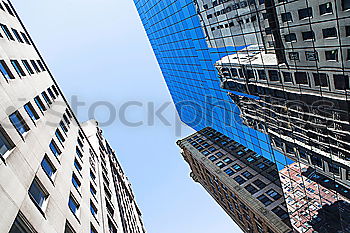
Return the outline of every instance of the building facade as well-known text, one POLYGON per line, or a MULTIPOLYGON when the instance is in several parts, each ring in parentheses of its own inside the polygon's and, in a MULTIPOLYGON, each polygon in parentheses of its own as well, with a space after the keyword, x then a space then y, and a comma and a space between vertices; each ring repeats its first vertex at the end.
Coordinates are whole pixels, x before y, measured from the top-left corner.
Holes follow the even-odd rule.
POLYGON ((72 112, 62 92, 58 86, 11 3, 5 0, 0 2, 0 126, 0 204, 3 212, 0 223, 0 232, 23 232, 27 233, 44 232, 88 232, 92 233, 107 232, 145 232, 136 203, 133 197, 130 185, 118 164, 115 154, 111 149, 101 151, 100 146, 106 148, 107 143, 100 134, 95 134, 100 131, 96 122, 91 122, 81 125, 72 112), (124 191, 116 187, 123 185, 124 191))
POLYGON ((193 180, 201 184, 207 191, 244 232, 292 232, 292 228, 284 197, 283 192, 276 165, 267 159, 259 155, 220 133, 208 127, 177 142, 182 151, 182 155, 191 168, 191 176, 193 180))

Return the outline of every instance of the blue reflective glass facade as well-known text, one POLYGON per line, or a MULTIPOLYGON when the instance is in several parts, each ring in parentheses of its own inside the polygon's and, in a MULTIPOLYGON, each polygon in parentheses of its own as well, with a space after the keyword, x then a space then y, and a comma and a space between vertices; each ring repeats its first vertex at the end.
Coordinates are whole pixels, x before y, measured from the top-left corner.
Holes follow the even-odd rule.
POLYGON ((236 47, 209 48, 206 42, 204 33, 194 4, 192 0, 136 0, 134 1, 168 87, 181 119, 185 123, 194 129, 198 131, 208 126, 230 137, 236 141, 273 161, 277 160, 280 168, 287 164, 291 164, 290 160, 278 152, 273 150, 271 146, 267 135, 250 128, 242 124, 239 114, 239 110, 227 94, 227 90, 221 89, 217 71, 213 64, 218 60, 227 55, 244 48, 244 46, 236 47))

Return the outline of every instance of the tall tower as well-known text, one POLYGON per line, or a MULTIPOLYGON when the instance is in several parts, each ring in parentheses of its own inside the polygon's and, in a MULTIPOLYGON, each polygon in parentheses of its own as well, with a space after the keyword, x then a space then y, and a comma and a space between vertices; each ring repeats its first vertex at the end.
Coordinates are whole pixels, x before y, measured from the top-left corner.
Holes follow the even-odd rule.
POLYGON ((110 232, 141 233, 145 232, 136 203, 133 196, 130 185, 122 171, 114 152, 102 136, 96 122, 91 122, 81 125, 71 110, 65 98, 12 5, 10 1, 0 1, 0 143, 0 205, 2 209, 2 214, 0 225, 0 232, 22 232, 26 233, 47 232, 67 233, 88 232, 95 233, 110 232))

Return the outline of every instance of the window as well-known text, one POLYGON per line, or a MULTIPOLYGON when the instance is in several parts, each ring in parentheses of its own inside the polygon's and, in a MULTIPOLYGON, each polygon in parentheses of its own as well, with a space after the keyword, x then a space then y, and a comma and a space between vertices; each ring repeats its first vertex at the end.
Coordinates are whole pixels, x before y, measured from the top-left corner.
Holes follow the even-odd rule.
POLYGON ((283 23, 284 22, 292 22, 292 16, 290 12, 286 12, 288 13, 282 13, 281 15, 283 23))
POLYGON ((350 37, 350 26, 345 26, 345 33, 346 37, 350 37))
POLYGON ((67 127, 66 126, 63 121, 60 121, 59 126, 60 124, 60 126, 63 131, 63 132, 67 133, 68 131, 67 127))
POLYGON ((0 26, 4 32, 6 36, 9 40, 14 40, 14 38, 10 32, 7 26, 2 24, 0 24, 0 26))
POLYGON ((315 35, 313 31, 305 31, 307 32, 302 32, 302 36, 303 40, 313 40, 315 39, 315 35))
POLYGON ((234 180, 240 185, 246 182, 246 180, 242 178, 242 177, 238 175, 239 176, 234 177, 234 180))
POLYGON ((260 80, 266 80, 267 78, 266 71, 264 70, 258 70, 258 76, 260 80))
POLYGON ((292 60, 297 60, 298 62, 299 58, 299 53, 297 52, 289 52, 289 59, 292 60))
POLYGON ((39 182, 36 177, 34 179, 30 187, 28 192, 30 197, 35 204, 41 209, 44 209, 45 207, 46 201, 48 198, 48 193, 39 182))
POLYGON ((332 8, 332 4, 330 2, 323 4, 319 5, 320 15, 328 14, 332 14, 333 12, 332 8))
POLYGON ((0 71, 4 78, 7 79, 13 79, 15 78, 10 70, 6 64, 4 60, 0 60, 0 71))
POLYGON ((17 30, 12 28, 12 31, 15 36, 19 42, 24 43, 24 42, 20 36, 17 30))
POLYGON ((245 188, 249 193, 253 195, 254 194, 259 191, 258 190, 258 189, 252 185, 250 184, 245 187, 245 188))
POLYGON ((231 167, 235 170, 238 171, 242 170, 242 167, 240 165, 236 164, 231 167))
POLYGON ((9 118, 11 122, 16 129, 20 135, 22 135, 29 131, 29 129, 28 125, 27 125, 22 117, 18 111, 15 112, 9 116, 9 118))
POLYGON ((278 71, 274 70, 268 70, 269 77, 271 81, 280 81, 280 76, 278 71))
POLYGON ((209 160, 213 161, 212 162, 217 160, 217 158, 213 155, 214 156, 210 156, 209 159, 209 160))
POLYGON ((90 176, 93 181, 95 181, 96 177, 94 173, 90 170, 90 176))
POLYGON ((349 79, 348 75, 333 75, 333 76, 334 81, 335 89, 340 90, 348 90, 349 88, 349 79))
POLYGON ((72 183, 74 187, 75 187, 78 192, 80 192, 81 183, 75 174, 73 172, 72 179, 72 183))
POLYGON ((284 82, 288 82, 292 83, 293 82, 292 75, 290 72, 282 72, 283 77, 284 81, 284 82))
POLYGON ((258 199, 260 201, 266 206, 270 205, 272 202, 268 197, 263 194, 264 195, 259 196, 258 199))
POLYGON ((327 61, 338 61, 338 50, 331 50, 329 51, 325 51, 325 56, 327 61))
POLYGON ((57 144, 52 140, 49 145, 49 147, 53 154, 57 157, 61 154, 61 152, 57 146, 57 144))
POLYGON ((27 60, 22 60, 22 62, 24 66, 28 72, 30 74, 34 74, 34 72, 29 63, 27 60))
POLYGON ((249 171, 246 171, 241 174, 247 179, 249 179, 253 178, 253 176, 249 171))
POLYGON ((289 219, 289 214, 280 207, 278 206, 276 207, 271 211, 274 213, 283 220, 287 219, 288 217, 289 219))
POLYGON ((56 129, 55 133, 56 137, 61 144, 63 144, 65 141, 65 139, 59 129, 56 129))
POLYGON ((250 163, 255 162, 255 159, 251 157, 248 157, 247 159, 248 163, 249 161, 250 163))
POLYGON ((95 205, 94 205, 92 201, 90 201, 90 208, 92 215, 96 217, 97 213, 97 209, 95 205))
POLYGON ((28 103, 24 105, 24 108, 27 113, 32 120, 34 122, 38 120, 40 118, 39 115, 38 115, 30 102, 28 102, 28 103))
POLYGON ((55 100, 56 98, 56 97, 50 87, 49 89, 48 87, 47 91, 52 99, 55 100))
POLYGON ((35 61, 34 60, 30 60, 31 63, 37 73, 41 72, 40 71, 40 70, 35 61))
POLYGON ((26 75, 22 68, 17 60, 11 60, 11 63, 15 69, 17 73, 20 77, 25 76, 26 76, 26 75))
POLYGON ((234 171, 232 169, 228 168, 229 169, 224 170, 225 173, 230 176, 234 174, 234 171))
POLYGON ((79 204, 73 196, 72 193, 69 198, 69 200, 68 205, 70 209, 75 216, 78 216, 79 214, 80 205, 79 204))
POLYGON ((95 227, 91 224, 90 229, 90 233, 98 233, 95 227))
POLYGON ((56 87, 55 87, 53 84, 52 89, 57 97, 58 95, 59 97, 59 93, 56 87))
POLYGON ((307 85, 308 83, 308 76, 306 72, 296 72, 294 73, 295 77, 296 84, 303 84, 307 85))
POLYGON ((260 180, 258 179, 254 181, 253 180, 253 184, 257 186, 259 189, 264 189, 262 188, 266 187, 266 184, 260 180))
POLYGON ((83 155, 78 147, 76 147, 76 153, 80 159, 81 157, 82 159, 83 155))
POLYGON ((349 10, 350 8, 350 0, 342 0, 342 9, 345 10, 349 10))
POLYGON ((323 37, 323 38, 327 39, 328 38, 337 38, 337 31, 335 27, 331 28, 322 29, 323 37))
POLYGON ((28 220, 25 218, 21 212, 19 212, 16 218, 13 223, 9 232, 10 233, 36 233, 35 229, 30 225, 28 220))
POLYGON ((334 163, 329 162, 328 164, 329 168, 329 171, 337 176, 340 176, 340 166, 334 163))
POLYGON ((288 42, 296 42, 297 40, 296 34, 295 33, 292 33, 285 35, 285 41, 288 42))
POLYGON ((46 71, 46 70, 42 62, 40 61, 42 60, 37 60, 37 62, 42 71, 46 71))
POLYGON ((314 80, 315 86, 328 87, 328 78, 327 74, 323 73, 313 73, 314 80))
POLYGON ((274 190, 272 189, 271 189, 267 192, 266 193, 266 194, 275 200, 277 200, 282 196, 274 190))
POLYGON ((5 5, 5 6, 7 10, 10 15, 15 16, 12 10, 9 5, 5 2, 2 3, 5 5))
POLYGON ((65 227, 65 229, 64 233, 76 233, 76 232, 73 228, 69 223, 67 220, 65 227))
POLYGON ((52 163, 49 159, 47 155, 45 155, 41 163, 41 167, 42 167, 44 171, 51 180, 56 172, 56 169, 52 163))
POLYGON ((21 32, 21 34, 25 42, 29 45, 31 45, 30 41, 29 40, 25 33, 21 32))
MULTIPOLYGON (((231 75, 234 77, 237 77, 238 76, 238 72, 236 68, 231 68, 230 71, 231 71, 231 75)), ((350 27, 350 26, 349 25, 349 27, 350 27)))
POLYGON ((310 7, 306 8, 298 10, 299 19, 302 20, 302 19, 311 18, 313 16, 312 9, 313 8, 310 7))
POLYGON ((47 104, 50 105, 52 104, 52 102, 45 91, 43 91, 42 94, 41 94, 47 104))
POLYGON ((3 127, 0 126, 0 157, 2 157, 5 153, 14 148, 14 144, 13 143, 3 128, 3 127))
POLYGON ((46 111, 46 108, 41 100, 39 96, 38 96, 34 98, 34 100, 37 105, 41 111, 42 112, 46 111))
POLYGON ((220 168, 222 168, 226 165, 224 163, 220 161, 221 162, 216 163, 216 165, 220 168))
POLYGON ((93 196, 96 196, 97 192, 96 190, 90 182, 90 191, 93 196))
POLYGON ((75 159, 74 161, 74 165, 75 167, 78 171, 80 173, 82 169, 82 167, 79 162, 75 159))
POLYGON ((223 163, 224 162, 227 164, 229 164, 233 162, 230 158, 227 158, 223 159, 223 163))

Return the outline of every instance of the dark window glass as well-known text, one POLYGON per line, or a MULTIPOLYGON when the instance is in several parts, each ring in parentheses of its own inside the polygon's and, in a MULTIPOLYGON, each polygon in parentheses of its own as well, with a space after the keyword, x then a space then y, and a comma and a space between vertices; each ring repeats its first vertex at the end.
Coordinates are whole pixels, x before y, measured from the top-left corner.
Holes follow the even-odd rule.
POLYGON ((345 10, 349 10, 350 8, 350 0, 342 0, 342 9, 345 10))
POLYGON ((75 174, 73 172, 72 179, 72 183, 75 188, 79 191, 80 191, 81 183, 75 174))
POLYGON ((51 179, 54 174, 55 174, 56 170, 52 163, 51 162, 48 158, 49 157, 45 156, 41 163, 41 166, 47 175, 48 175, 51 179))
POLYGON ((39 96, 38 96, 34 98, 34 100, 37 105, 42 112, 46 111, 46 108, 41 100, 39 96))
POLYGON ((9 40, 14 40, 14 38, 10 32, 7 26, 2 24, 0 24, 0 26, 4 32, 6 36, 9 40))
POLYGON ((283 78, 285 83, 286 82, 293 82, 292 75, 290 72, 282 72, 283 78))
POLYGON ((282 196, 274 190, 272 189, 270 189, 270 190, 266 192, 266 194, 275 200, 277 200, 282 196))
POLYGON ((79 162, 75 159, 74 161, 74 165, 79 172, 83 169, 82 168, 79 162))
POLYGON ((349 88, 349 79, 348 75, 333 75, 334 82, 335 86, 335 89, 340 90, 348 90, 349 88))
POLYGON ((75 198, 71 195, 69 198, 69 200, 68 205, 70 209, 74 215, 78 215, 78 211, 80 207, 75 198))
POLYGON ((296 72, 294 73, 295 77, 296 84, 306 84, 307 86, 308 82, 308 77, 306 72, 296 72))
POLYGON ((306 8, 298 10, 299 19, 301 20, 302 19, 309 18, 313 16, 312 9, 311 7, 307 8, 306 8))
POLYGON ((326 60, 331 61, 338 61, 338 50, 331 50, 329 51, 325 51, 325 54, 326 60))
POLYGON ((304 40, 314 40, 315 38, 314 32, 312 31, 305 31, 307 32, 302 32, 303 41, 304 40))
POLYGON ((296 42, 297 40, 296 34, 295 33, 292 33, 285 35, 285 38, 286 42, 296 42))
POLYGON ((14 146, 13 142, 12 142, 7 134, 1 126, 0 127, 0 156, 3 156, 7 151, 11 150, 14 146))
POLYGON ((10 230, 9 233, 34 233, 36 232, 32 226, 30 225, 28 220, 24 218, 23 214, 20 211, 12 225, 10 230))
POLYGON ((15 16, 10 6, 5 2, 2 3, 5 5, 5 6, 7 10, 10 15, 15 16))
POLYGON ((28 126, 18 111, 15 112, 9 116, 9 118, 11 122, 18 132, 22 135, 29 131, 29 127, 28 126))
POLYGON ((52 140, 49 145, 49 147, 53 154, 57 157, 61 154, 61 152, 54 141, 52 140))
POLYGON ((253 180, 253 184, 257 186, 259 189, 264 189, 262 188, 266 187, 266 184, 260 180, 258 179, 254 181, 253 180))
POLYGON ((11 63, 15 69, 17 73, 20 77, 22 76, 26 76, 26 75, 22 68, 17 60, 11 60, 11 63))
POLYGON ((252 185, 250 184, 245 187, 245 188, 249 193, 253 195, 254 194, 259 191, 258 190, 258 189, 252 185))
POLYGON ((22 62, 24 66, 28 72, 30 74, 34 74, 34 72, 29 63, 27 60, 22 60, 22 62))
POLYGON ((346 36, 349 37, 350 35, 350 26, 345 26, 345 28, 346 36))
POLYGON ((331 28, 322 29, 323 34, 323 38, 337 38, 337 31, 335 27, 331 28))
POLYGON ((242 178, 242 177, 238 175, 239 176, 234 177, 234 180, 240 185, 241 185, 246 182, 246 180, 242 178))
POLYGON ((280 81, 280 76, 278 71, 274 70, 268 70, 269 77, 271 81, 280 81))
POLYGON ((97 209, 93 203, 91 201, 90 204, 90 210, 92 214, 92 215, 96 216, 97 214, 97 209))
POLYGON ((34 60, 30 60, 31 63, 37 73, 41 72, 40 71, 40 70, 35 61, 34 60))
POLYGON ((56 97, 50 87, 49 89, 48 87, 47 92, 48 92, 50 96, 53 100, 57 98, 56 97))
POLYGON ((0 60, 0 71, 4 78, 7 79, 13 79, 15 78, 10 70, 4 60, 0 60))
POLYGON ((224 170, 225 173, 230 176, 234 174, 234 171, 232 169, 228 168, 229 169, 224 170))
POLYGON ((44 203, 48 197, 48 195, 47 193, 42 187, 36 179, 35 178, 29 189, 29 194, 32 199, 36 204, 38 207, 42 208, 44 203))
POLYGON ((65 139, 59 130, 58 128, 55 132, 56 137, 61 144, 64 144, 62 143, 66 140, 65 139))
POLYGON ((329 1, 328 3, 322 4, 319 6, 320 14, 321 15, 333 13, 332 5, 329 1))
POLYGON ((42 96, 47 104, 50 105, 52 104, 52 102, 48 96, 45 91, 43 93, 42 91, 42 96))
POLYGON ((40 61, 42 60, 37 60, 37 62, 42 71, 46 71, 46 70, 42 62, 40 61))
POLYGON ((30 102, 28 102, 25 106, 24 104, 24 109, 25 109, 27 113, 33 121, 34 122, 40 118, 38 114, 36 112, 34 108, 30 102))
POLYGON ((268 197, 263 194, 264 195, 259 196, 258 199, 260 201, 266 206, 270 205, 272 202, 268 197))
POLYGON ((258 75, 260 80, 266 80, 267 78, 266 71, 264 70, 258 70, 258 75))
POLYGON ((281 15, 283 23, 284 22, 292 22, 292 16, 290 12, 286 12, 288 13, 282 13, 281 15))
POLYGON ((17 30, 12 28, 12 31, 15 36, 19 42, 24 43, 22 39, 17 30))
POLYGON ((25 33, 21 32, 21 34, 24 40, 27 44, 31 45, 31 44, 28 38, 25 33))
POLYGON ((328 87, 328 78, 327 74, 323 73, 313 73, 314 80, 315 84, 315 86, 328 87))

